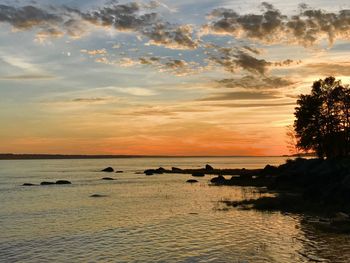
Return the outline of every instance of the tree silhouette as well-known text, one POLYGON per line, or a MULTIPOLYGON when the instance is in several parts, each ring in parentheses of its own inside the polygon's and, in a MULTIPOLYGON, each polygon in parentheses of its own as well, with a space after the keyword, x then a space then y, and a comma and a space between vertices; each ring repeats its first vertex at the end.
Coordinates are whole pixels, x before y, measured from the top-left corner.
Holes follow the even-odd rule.
POLYGON ((298 107, 295 108, 295 114, 296 119, 294 123, 294 128, 297 139, 297 147, 306 151, 315 151, 317 155, 321 158, 325 157, 330 158, 349 156, 350 152, 350 88, 341 84, 341 80, 337 80, 333 77, 328 77, 314 82, 312 87, 311 94, 305 95, 300 95, 297 101, 298 107))
POLYGON ((299 149, 297 143, 298 142, 295 131, 293 125, 290 125, 286 126, 286 141, 287 149, 288 149, 290 154, 293 155, 298 155, 299 153, 299 149))

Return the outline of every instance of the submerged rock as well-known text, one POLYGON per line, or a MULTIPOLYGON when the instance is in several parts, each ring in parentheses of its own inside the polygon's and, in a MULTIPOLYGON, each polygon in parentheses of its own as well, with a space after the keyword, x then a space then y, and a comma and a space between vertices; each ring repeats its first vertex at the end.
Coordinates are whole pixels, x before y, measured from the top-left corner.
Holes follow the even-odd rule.
POLYGON ((71 184, 71 182, 67 180, 60 180, 56 181, 56 184, 71 184))
POLYGON ((114 169, 112 167, 108 167, 102 170, 100 171, 105 172, 114 172, 114 169))
POLYGON ((108 177, 103 177, 102 180, 114 180, 114 178, 108 177))
POLYGON ((185 182, 193 184, 191 183, 197 183, 198 181, 194 179, 190 179, 185 182))
POLYGON ((29 183, 23 183, 22 186, 35 186, 35 184, 29 183))
POLYGON ((89 196, 93 198, 107 197, 107 195, 99 194, 93 194, 89 196))
POLYGON ((204 173, 200 172, 194 172, 193 171, 192 176, 197 177, 203 177, 206 175, 204 173))
POLYGON ((53 182, 44 181, 39 184, 41 185, 53 185, 57 183, 53 182))
POLYGON ((119 170, 119 171, 114 172, 116 173, 123 173, 123 171, 119 170))

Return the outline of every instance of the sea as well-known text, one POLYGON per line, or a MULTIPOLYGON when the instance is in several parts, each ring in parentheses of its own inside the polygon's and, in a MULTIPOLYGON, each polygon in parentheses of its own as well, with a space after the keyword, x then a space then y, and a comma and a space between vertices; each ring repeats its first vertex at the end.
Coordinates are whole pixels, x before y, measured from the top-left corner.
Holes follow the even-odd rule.
POLYGON ((214 176, 208 175, 196 179, 200 182, 193 184, 185 183, 192 175, 176 174, 164 174, 147 176, 142 173, 145 169, 162 167, 199 168, 209 164, 216 168, 262 168, 267 164, 276 165, 286 162, 286 157, 181 157, 175 158, 68 159, 64 160, 0 160, 0 262, 198 262, 235 262, 239 263, 282 262, 350 262, 350 235, 322 232, 303 215, 274 212, 263 212, 252 210, 244 210, 227 206, 223 201, 234 201, 261 197, 265 194, 253 187, 211 186, 209 180, 214 176), (68 185, 22 186, 23 183, 39 184, 43 181, 55 181, 68 179, 72 184, 68 185), (104 173, 100 170, 109 166, 123 173, 104 173), (112 181, 100 180, 106 176, 116 178, 112 181), (90 197, 97 194, 101 197, 90 197))

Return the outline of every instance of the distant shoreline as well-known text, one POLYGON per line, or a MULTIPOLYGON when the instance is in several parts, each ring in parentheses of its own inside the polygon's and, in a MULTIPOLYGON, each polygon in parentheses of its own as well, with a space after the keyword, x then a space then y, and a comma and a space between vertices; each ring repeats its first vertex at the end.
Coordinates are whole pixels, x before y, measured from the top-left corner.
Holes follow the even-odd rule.
POLYGON ((264 158, 269 157, 296 157, 294 156, 288 156, 284 155, 278 156, 174 156, 168 155, 170 156, 164 155, 155 156, 149 155, 74 155, 66 154, 68 155, 62 154, 17 154, 5 153, 0 155, 0 160, 37 160, 44 159, 42 160, 55 159, 111 159, 134 158, 222 158, 233 157, 240 158, 238 157, 251 158, 260 157, 264 158))

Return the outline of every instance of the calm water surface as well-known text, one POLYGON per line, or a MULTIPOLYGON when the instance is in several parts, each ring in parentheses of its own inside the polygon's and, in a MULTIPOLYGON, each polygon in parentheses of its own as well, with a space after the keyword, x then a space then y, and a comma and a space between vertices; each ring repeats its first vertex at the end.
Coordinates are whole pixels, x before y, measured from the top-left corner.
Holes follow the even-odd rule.
POLYGON ((276 158, 232 157, 230 158, 158 158, 83 160, 34 160, 0 161, 0 262, 309 262, 313 261, 326 262, 350 262, 350 236, 319 232, 297 215, 228 209, 219 200, 238 200, 260 196, 253 188, 229 187, 228 186, 216 187, 208 185, 209 176, 199 179, 200 183, 191 185, 184 182, 191 176, 178 174, 147 176, 135 173, 148 168, 177 166, 183 168, 195 168, 202 167, 207 163, 219 168, 259 168, 267 164, 281 164, 286 158, 276 158), (36 183, 64 179, 71 180, 72 185, 62 185, 26 187, 20 186, 25 182, 36 183), (111 166, 125 173, 104 174, 98 171, 107 166, 111 166), (99 180, 105 176, 113 176, 116 181, 107 181, 99 180), (101 194, 107 197, 90 198, 91 194, 101 194))

